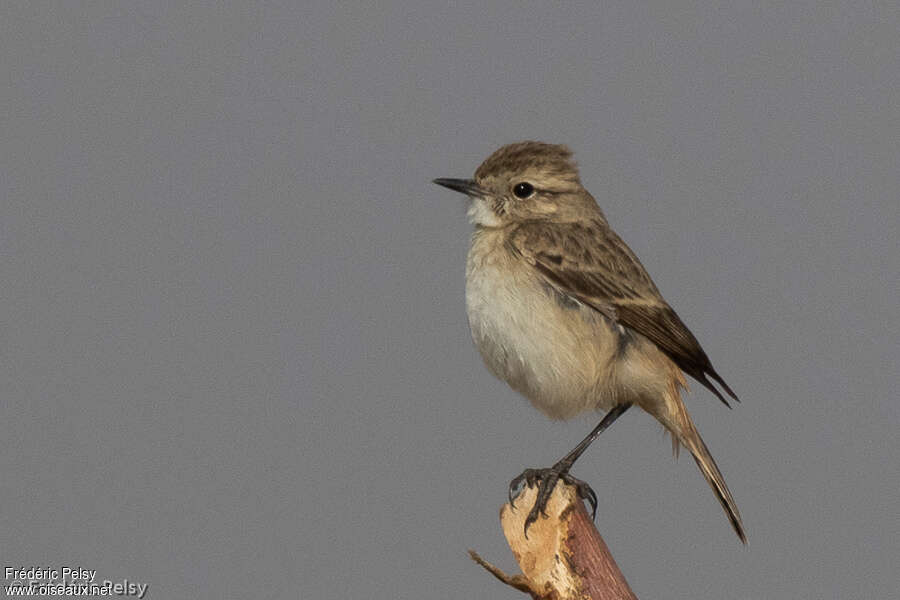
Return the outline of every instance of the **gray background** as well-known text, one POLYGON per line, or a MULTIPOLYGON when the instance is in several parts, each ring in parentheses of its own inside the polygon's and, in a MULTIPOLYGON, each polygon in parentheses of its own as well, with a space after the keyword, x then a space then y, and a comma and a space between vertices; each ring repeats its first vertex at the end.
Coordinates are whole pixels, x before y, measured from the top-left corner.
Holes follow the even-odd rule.
POLYGON ((627 3, 578 8, 514 3, 343 5, 214 3, 181 8, 154 3, 4 3, 0 15, 0 395, 0 566, 84 566, 104 577, 150 583, 150 598, 520 598, 468 561, 467 547, 514 571, 497 519, 507 481, 524 467, 549 464, 578 441, 597 419, 551 424, 485 370, 468 337, 462 291, 468 231, 461 198, 428 182, 436 176, 465 177, 498 145, 526 138, 568 143, 576 152, 586 184, 744 401, 730 412, 698 386, 687 401, 743 512, 751 544, 742 548, 691 460, 674 461, 659 427, 646 415, 630 412, 575 467, 601 497, 598 524, 639 598, 896 598, 900 543, 900 409, 897 398, 900 147, 900 45, 898 9, 863 3, 627 3))

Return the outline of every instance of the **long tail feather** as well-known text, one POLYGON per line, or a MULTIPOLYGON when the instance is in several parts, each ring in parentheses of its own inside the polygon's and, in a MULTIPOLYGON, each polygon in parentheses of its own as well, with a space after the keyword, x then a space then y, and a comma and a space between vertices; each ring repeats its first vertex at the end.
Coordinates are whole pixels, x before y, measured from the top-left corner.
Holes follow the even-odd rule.
POLYGON ((694 459, 722 506, 740 540, 746 545, 747 540, 740 513, 722 474, 709 451, 692 422, 688 422, 681 432, 677 432, 678 441, 690 451, 694 459))

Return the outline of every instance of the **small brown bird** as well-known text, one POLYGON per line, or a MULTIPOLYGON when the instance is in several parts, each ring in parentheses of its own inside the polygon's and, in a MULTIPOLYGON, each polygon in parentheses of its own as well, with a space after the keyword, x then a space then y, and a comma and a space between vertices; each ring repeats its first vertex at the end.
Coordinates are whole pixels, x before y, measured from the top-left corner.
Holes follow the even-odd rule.
POLYGON ((528 398, 537 408, 553 419, 566 419, 587 411, 608 411, 596 428, 569 453, 549 469, 527 469, 510 483, 510 498, 523 481, 540 487, 537 501, 526 519, 525 530, 542 513, 559 478, 575 486, 596 512, 596 496, 588 485, 568 474, 573 464, 599 434, 634 403, 658 420, 672 436, 674 452, 681 445, 687 447, 718 498, 740 539, 747 543, 740 515, 723 477, 686 410, 680 391, 687 388, 683 372, 697 380, 728 406, 728 402, 710 380, 716 381, 733 400, 738 398, 716 371, 699 343, 662 296, 638 259, 610 226, 594 198, 583 188, 570 150, 566 146, 525 141, 501 147, 477 168, 474 179, 437 179, 433 182, 469 196, 468 216, 475 227, 468 255, 466 275, 466 303, 472 337, 490 371, 528 398))

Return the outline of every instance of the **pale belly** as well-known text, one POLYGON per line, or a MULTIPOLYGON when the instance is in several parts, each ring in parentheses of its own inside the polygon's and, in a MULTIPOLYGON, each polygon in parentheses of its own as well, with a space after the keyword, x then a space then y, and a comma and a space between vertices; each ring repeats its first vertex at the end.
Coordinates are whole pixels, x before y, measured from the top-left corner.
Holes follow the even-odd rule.
POLYGON ((552 418, 565 419, 586 411, 607 410, 616 404, 633 400, 622 377, 627 367, 625 358, 635 340, 634 336, 596 311, 559 294, 545 285, 530 266, 509 257, 503 250, 490 254, 480 254, 476 245, 470 253, 467 275, 466 297, 469 322, 473 339, 489 369, 525 396, 540 410, 552 418))

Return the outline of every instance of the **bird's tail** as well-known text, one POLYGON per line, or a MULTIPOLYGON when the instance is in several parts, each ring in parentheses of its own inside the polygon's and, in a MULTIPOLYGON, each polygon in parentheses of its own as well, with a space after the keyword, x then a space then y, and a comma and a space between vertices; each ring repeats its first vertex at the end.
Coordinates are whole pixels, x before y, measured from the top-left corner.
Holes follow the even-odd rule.
POLYGON ((687 412, 683 411, 678 428, 670 428, 673 438, 673 447, 677 449, 678 442, 688 449, 722 506, 740 540, 746 545, 747 540, 740 514, 736 504, 718 467, 687 412))

